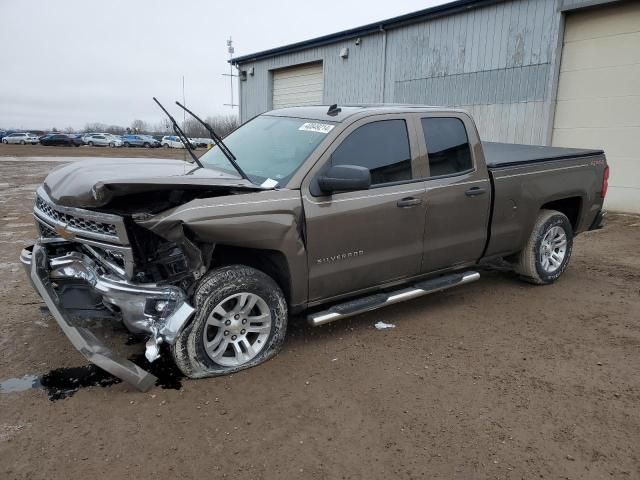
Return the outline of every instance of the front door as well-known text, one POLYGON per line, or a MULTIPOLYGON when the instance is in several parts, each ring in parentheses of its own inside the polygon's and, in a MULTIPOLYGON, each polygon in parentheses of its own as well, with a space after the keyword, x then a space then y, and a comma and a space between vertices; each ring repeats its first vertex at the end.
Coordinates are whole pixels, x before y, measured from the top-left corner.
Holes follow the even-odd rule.
POLYGON ((419 273, 422 254, 425 213, 425 186, 418 173, 419 149, 414 135, 409 135, 411 124, 402 115, 382 115, 361 120, 348 127, 328 150, 303 184, 303 202, 306 221, 309 276, 309 302, 341 296, 415 275, 419 273), (337 193, 327 196, 318 190, 317 177, 330 165, 355 165, 367 167, 371 171, 372 185, 368 190, 337 193))
POLYGON ((422 272, 427 273, 458 266, 471 265, 481 257, 486 243, 487 237, 491 197, 491 187, 486 166, 477 162, 474 153, 480 151, 480 145, 470 143, 470 139, 477 138, 475 134, 471 136, 467 135, 467 131, 476 132, 469 116, 462 114, 450 115, 434 114, 421 116, 417 127, 420 131, 421 148, 425 148, 428 155, 428 174, 426 182, 426 218, 422 272))

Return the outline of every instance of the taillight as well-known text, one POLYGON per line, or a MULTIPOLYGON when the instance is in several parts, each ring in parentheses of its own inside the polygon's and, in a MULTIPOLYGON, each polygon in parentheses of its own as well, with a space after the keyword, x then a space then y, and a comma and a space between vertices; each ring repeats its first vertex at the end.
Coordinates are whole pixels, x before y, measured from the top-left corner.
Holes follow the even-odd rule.
POLYGON ((602 187, 600 195, 603 199, 605 198, 608 188, 609 170, 609 166, 606 166, 604 170, 602 187))

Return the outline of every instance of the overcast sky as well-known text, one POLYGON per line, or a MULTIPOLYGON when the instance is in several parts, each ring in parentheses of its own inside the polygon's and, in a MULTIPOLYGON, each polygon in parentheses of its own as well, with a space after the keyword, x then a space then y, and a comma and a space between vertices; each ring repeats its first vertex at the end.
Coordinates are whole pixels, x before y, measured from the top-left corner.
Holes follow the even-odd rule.
POLYGON ((110 0, 106 2, 79 0, 0 0, 0 128, 82 128, 87 122, 100 122, 127 126, 136 118, 155 123, 161 119, 161 114, 150 98, 154 95, 168 104, 181 99, 184 74, 186 103, 203 116, 238 112, 222 105, 229 102, 229 81, 221 74, 229 72, 226 39, 232 35, 237 56, 287 44, 362 25, 446 2, 442 0, 400 0, 388 1, 364 0, 326 0, 319 2, 292 0, 267 1, 247 0, 234 1, 202 0, 110 0))

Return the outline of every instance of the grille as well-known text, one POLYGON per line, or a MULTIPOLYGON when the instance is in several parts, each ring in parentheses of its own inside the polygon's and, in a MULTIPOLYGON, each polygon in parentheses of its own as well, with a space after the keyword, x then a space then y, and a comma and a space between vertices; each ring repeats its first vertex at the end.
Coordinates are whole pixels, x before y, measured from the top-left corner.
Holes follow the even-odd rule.
POLYGON ((93 247, 93 249, 97 254, 102 256, 106 260, 122 268, 125 268, 125 261, 124 256, 120 253, 112 250, 104 249, 96 247, 93 247))
POLYGON ((46 238, 53 238, 58 237, 58 234, 51 228, 47 225, 44 224, 40 222, 37 222, 41 237, 46 238))
POLYGON ((37 197, 36 202, 36 207, 48 217, 56 221, 65 223, 69 226, 82 231, 104 235, 117 236, 116 226, 113 224, 100 222, 70 215, 57 210, 47 203, 41 197, 37 197))

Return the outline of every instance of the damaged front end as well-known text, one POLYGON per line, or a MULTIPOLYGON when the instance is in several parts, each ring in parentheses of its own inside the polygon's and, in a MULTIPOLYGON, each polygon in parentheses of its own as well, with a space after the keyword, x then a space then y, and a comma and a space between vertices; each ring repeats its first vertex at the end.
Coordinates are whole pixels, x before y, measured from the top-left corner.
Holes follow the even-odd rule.
POLYGON ((54 204, 42 187, 38 190, 34 210, 34 215, 41 235, 35 245, 22 251, 21 260, 33 285, 72 344, 89 360, 105 370, 144 391, 155 383, 155 377, 128 360, 120 358, 103 344, 87 327, 87 318, 121 322, 131 333, 148 335, 145 355, 151 363, 159 357, 161 344, 172 345, 194 312, 194 308, 189 304, 187 292, 194 278, 189 267, 189 261, 178 247, 151 234, 137 234, 133 244, 129 240, 129 232, 136 226, 123 216, 54 204))

